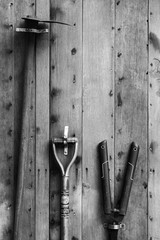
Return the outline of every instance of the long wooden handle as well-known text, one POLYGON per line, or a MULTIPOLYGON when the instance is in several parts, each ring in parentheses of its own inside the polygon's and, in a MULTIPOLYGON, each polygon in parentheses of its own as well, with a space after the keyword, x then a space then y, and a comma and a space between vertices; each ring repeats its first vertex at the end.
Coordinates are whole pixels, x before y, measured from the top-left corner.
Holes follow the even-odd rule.
POLYGON ((61 193, 61 240, 69 240, 69 176, 62 176, 61 193))
POLYGON ((105 214, 111 214, 112 210, 111 201, 111 197, 110 182, 109 171, 108 156, 107 141, 105 140, 99 144, 99 153, 101 165, 102 175, 102 182, 103 192, 104 210, 105 214))
POLYGON ((138 157, 139 150, 139 146, 136 143, 132 142, 129 153, 128 161, 125 175, 124 180, 123 188, 122 190, 121 197, 119 203, 119 214, 124 216, 126 213, 129 200, 129 198, 133 181, 134 177, 135 170, 138 157))
MULTIPOLYGON (((24 76, 22 79, 23 83, 23 103, 22 116, 21 135, 20 150, 18 162, 18 171, 16 191, 16 200, 15 202, 16 206, 15 210, 14 233, 14 240, 26 239, 27 236, 23 235, 28 235, 27 231, 29 231, 25 225, 26 221, 30 221, 26 213, 26 204, 27 192, 25 178, 26 180, 26 175, 28 171, 27 167, 30 160, 28 156, 34 155, 29 152, 34 151, 34 147, 29 144, 30 139, 31 135, 31 132, 35 132, 35 129, 31 129, 31 124, 33 127, 34 123, 30 121, 34 121, 34 108, 31 103, 34 96, 34 84, 32 83, 33 79, 33 75, 34 63, 35 57, 34 59, 35 35, 26 35, 26 48, 24 53, 25 55, 24 76), (31 112, 31 106, 33 107, 31 112)), ((34 135, 31 143, 34 144, 34 135)))

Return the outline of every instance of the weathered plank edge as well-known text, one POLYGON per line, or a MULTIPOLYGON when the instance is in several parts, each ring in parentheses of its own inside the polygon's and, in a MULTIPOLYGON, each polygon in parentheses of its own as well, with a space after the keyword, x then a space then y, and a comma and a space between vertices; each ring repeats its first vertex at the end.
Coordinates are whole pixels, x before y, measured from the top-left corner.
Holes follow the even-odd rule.
POLYGON ((105 220, 103 209, 103 202, 101 180, 101 171, 98 153, 97 149, 98 143, 107 138, 108 145, 111 177, 112 199, 114 196, 114 124, 113 120, 114 112, 114 89, 113 82, 114 76, 112 75, 114 70, 113 61, 114 29, 114 5, 113 1, 105 2, 107 1, 85 1, 83 8, 83 187, 83 212, 82 210, 83 218, 82 227, 83 233, 83 239, 98 239, 96 238, 106 239, 107 235, 106 231, 103 227, 103 223, 105 220))
POLYGON ((149 130, 148 149, 149 153, 148 174, 148 239, 159 239, 160 233, 159 222, 160 224, 160 206, 159 208, 160 193, 159 188, 160 170, 159 154, 160 148, 160 141, 159 128, 160 116, 159 112, 160 108, 159 88, 159 83, 160 73, 159 75, 160 67, 160 47, 159 43, 160 35, 159 27, 160 15, 160 2, 156 0, 149 0, 149 9, 148 13, 149 23, 149 30, 148 34, 149 42, 149 62, 148 60, 149 78, 148 87, 149 89, 148 94, 149 98, 148 102, 149 118, 148 126, 149 130))
MULTIPOLYGON (((36 213, 35 217, 36 221, 36 233, 35 240, 49 240, 49 96, 50 74, 50 55, 49 51, 50 47, 49 34, 47 33, 37 37, 36 48, 36 171, 35 176, 36 174, 36 213)), ((41 0, 36 2, 36 16, 43 18, 48 18, 49 20, 50 14, 50 4, 49 0, 45 1, 41 0)))
MULTIPOLYGON (((56 25, 52 25, 51 34, 51 101, 51 137, 58 136, 63 136, 64 125, 69 124, 69 135, 75 135, 79 141, 77 162, 72 166, 70 173, 70 214, 69 218, 70 226, 69 232, 70 238, 77 239, 81 239, 81 196, 82 192, 81 175, 81 117, 82 113, 81 108, 82 88, 81 84, 82 80, 82 60, 81 56, 82 48, 82 1, 59 1, 55 0, 51 2, 51 14, 55 14, 51 17, 58 21, 59 20, 72 23, 74 27, 63 27, 56 25)), ((51 196, 53 196, 50 202, 51 206, 50 215, 51 213, 50 230, 50 239, 59 239, 60 225, 60 212, 59 208, 60 196, 60 169, 52 169, 51 182, 51 196)), ((62 151, 58 156, 65 159, 62 151)), ((53 157, 53 166, 56 165, 53 157)), ((68 157, 69 158, 71 157, 70 153, 68 157)))
MULTIPOLYGON (((116 191, 118 192, 122 185, 121 183, 123 179, 123 172, 127 155, 127 149, 132 141, 137 141, 140 146, 140 151, 138 164, 136 170, 136 176, 133 185, 127 213, 125 219, 127 226, 127 230, 120 233, 119 238, 128 238, 134 239, 138 237, 146 238, 147 234, 147 220, 146 216, 147 212, 147 200, 146 196, 147 192, 147 168, 147 164, 146 160, 147 156, 147 112, 146 114, 147 106, 147 71, 148 67, 147 62, 147 17, 148 1, 144 1, 140 2, 139 0, 133 3, 129 1, 118 1, 116 5, 117 10, 116 13, 116 32, 117 30, 116 39, 117 44, 116 47, 116 70, 117 74, 116 81, 116 107, 117 105, 116 114, 117 121, 116 124, 116 138, 115 159, 117 164, 115 180, 117 183, 116 191), (136 200, 137 202, 134 213, 132 215, 130 210, 134 207, 136 200), (137 229, 132 228, 132 220, 138 227, 137 229), (122 128, 122 135, 118 134, 118 130, 122 128), (143 199, 143 205, 141 205, 140 197, 143 199), (132 200, 134 195, 136 195, 135 201, 132 200), (143 117, 144 124, 140 121, 143 117), (141 63, 139 59, 143 56, 141 63), (142 54, 140 55, 140 50, 141 48, 142 54), (140 4, 144 6, 140 8, 140 4), (132 14, 128 14, 131 10, 132 14), (133 33, 137 28, 137 32, 133 33), (132 110, 131 106, 135 106, 132 110), (135 47, 137 43, 137 49, 135 47), (141 173, 139 170, 141 167, 141 173), (139 224, 140 220, 142 224, 139 224)), ((115 196, 118 202, 119 197, 116 193, 115 196)))

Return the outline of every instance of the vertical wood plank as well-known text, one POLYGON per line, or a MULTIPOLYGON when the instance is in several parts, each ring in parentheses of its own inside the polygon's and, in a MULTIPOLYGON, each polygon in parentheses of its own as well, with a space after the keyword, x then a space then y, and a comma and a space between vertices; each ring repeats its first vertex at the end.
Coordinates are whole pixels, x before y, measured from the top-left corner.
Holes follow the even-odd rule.
POLYGON ((98 159, 97 148, 98 143, 105 139, 108 141, 109 159, 111 177, 112 180, 111 185, 112 196, 114 192, 113 178, 114 170, 114 124, 113 120, 114 112, 114 95, 113 72, 113 63, 112 52, 114 40, 114 1, 96 0, 91 0, 89 1, 84 1, 83 6, 83 213, 82 211, 83 219, 83 227, 82 229, 83 235, 82 239, 86 240, 89 239, 107 239, 107 233, 103 226, 105 220, 103 212, 103 208, 101 178, 100 160, 98 159))
MULTIPOLYGON (((15 177, 15 186, 16 198, 15 202, 16 206, 15 214, 14 235, 14 239, 35 239, 35 177, 34 173, 35 169, 35 36, 31 34, 25 33, 23 34, 15 32, 14 43, 14 55, 15 59, 14 70, 15 82, 14 86, 15 106, 14 116, 15 136, 14 140, 15 144, 15 177)), ((20 1, 16 0, 15 3, 15 28, 25 22, 20 18, 25 15, 35 15, 35 5, 33 1, 20 1)))
POLYGON ((0 63, 0 127, 0 189, 0 240, 4 239, 8 240, 11 239, 13 231, 13 188, 14 184, 13 179, 14 165, 13 163, 14 145, 13 141, 14 137, 14 126, 13 122, 14 110, 14 79, 13 75, 14 67, 14 62, 13 39, 13 26, 14 6, 10 4, 10 1, 4 1, 6 2, 1 2, 0 7, 1 22, 0 23, 0 56, 1 54, 0 63))
POLYGON ((27 53, 26 57, 25 72, 23 84, 24 84, 23 104, 22 115, 21 141, 20 145, 18 169, 16 201, 15 226, 15 239, 32 239, 34 232, 34 205, 35 195, 34 197, 35 190, 35 186, 34 182, 35 178, 34 173, 35 148, 35 87, 35 72, 33 71, 35 58, 34 53, 34 36, 30 37, 30 43, 28 42, 29 49, 27 46, 28 55, 27 53))
POLYGON ((160 32, 159 28, 160 14, 160 2, 156 0, 156 1, 149 0, 149 5, 149 104, 149 162, 149 176, 148 199, 149 206, 148 221, 148 229, 149 233, 148 235, 148 239, 159 239, 160 233, 159 225, 160 221, 160 209, 159 205, 160 197, 159 183, 160 175, 160 165, 159 161, 160 141, 159 125, 160 123, 160 97, 159 99, 160 93, 160 73, 159 75, 160 67, 160 32))
POLYGON ((126 231, 119 231, 119 239, 147 239, 147 67, 147 25, 148 1, 144 0, 143 1, 137 0, 133 2, 131 1, 125 0, 116 2, 116 29, 115 52, 115 122, 115 200, 118 200, 120 194, 123 179, 123 175, 130 143, 133 141, 137 142, 140 146, 140 152, 134 180, 129 202, 128 211, 124 221, 126 225, 126 231))
MULTIPOLYGON (((49 82, 50 78, 49 69, 49 55, 50 57, 49 48, 50 44, 49 39, 49 34, 43 34, 37 37, 36 46, 36 235, 35 240, 49 240, 49 82)), ((37 17, 48 19, 50 18, 49 11, 50 5, 48 0, 46 1, 40 0, 36 2, 36 13, 37 17)))
MULTIPOLYGON (((81 194, 82 190, 81 183, 81 142, 82 120, 81 122, 82 114, 82 105, 81 107, 82 99, 82 1, 62 0, 63 1, 53 0, 51 2, 51 19, 54 19, 72 24, 75 26, 69 27, 58 25, 52 25, 51 34, 51 93, 50 91, 51 99, 51 113, 50 117, 51 127, 51 137, 62 137, 65 125, 69 125, 69 136, 75 136, 79 139, 78 156, 76 161, 73 165, 70 171, 70 191, 69 189, 70 198, 69 233, 69 239, 81 239, 81 194)), ((56 164, 53 156, 51 156, 51 168, 50 191, 50 240, 60 240, 60 175, 61 177, 60 169, 56 164)), ((64 158, 63 151, 59 153, 59 156, 62 160, 64 164, 69 162, 72 156, 70 153, 67 158, 64 158)))

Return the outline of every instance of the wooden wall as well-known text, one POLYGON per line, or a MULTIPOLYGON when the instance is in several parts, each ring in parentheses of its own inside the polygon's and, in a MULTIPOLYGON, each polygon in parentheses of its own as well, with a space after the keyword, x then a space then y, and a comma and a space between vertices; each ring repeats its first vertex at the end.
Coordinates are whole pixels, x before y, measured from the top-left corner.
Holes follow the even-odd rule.
MULTIPOLYGON (((50 144, 51 137, 63 137, 64 126, 69 126, 69 135, 78 137, 79 141, 78 157, 70 172, 70 240, 108 239, 108 234, 103 225, 105 218, 103 211, 100 165, 97 152, 97 144, 107 138, 108 144, 112 195, 112 200, 117 201, 122 184, 128 149, 131 142, 136 141, 140 146, 140 152, 127 213, 123 221, 126 225, 126 231, 119 231, 119 239, 131 240, 140 239, 156 240, 160 239, 160 210, 159 203, 160 199, 159 180, 160 165, 159 161, 160 139, 159 129, 160 119, 159 111, 160 107, 160 32, 159 28, 160 14, 160 4, 158 0, 52 0, 22 0, 4 1, 0 0, 0 7, 0 103, 0 240, 33 240, 60 240, 60 170, 54 159, 50 144), (49 29, 49 33, 38 35, 16 32, 16 27, 24 27, 24 22, 21 17, 35 14, 39 17, 70 23, 72 27, 53 24, 44 26, 49 29)), ((64 158, 64 154, 60 153, 60 157, 64 158)))

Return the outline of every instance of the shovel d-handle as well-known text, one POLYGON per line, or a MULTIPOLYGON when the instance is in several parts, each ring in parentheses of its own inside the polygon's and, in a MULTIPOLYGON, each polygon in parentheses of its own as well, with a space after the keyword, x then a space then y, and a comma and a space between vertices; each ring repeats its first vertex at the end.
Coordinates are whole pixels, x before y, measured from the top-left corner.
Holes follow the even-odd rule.
POLYGON ((107 141, 105 140, 100 143, 99 144, 99 155, 101 164, 102 178, 103 196, 104 206, 104 210, 105 214, 111 214, 112 210, 111 201, 111 197, 110 182, 109 169, 108 156, 107 141))
POLYGON ((69 171, 72 165, 76 159, 78 150, 78 139, 74 137, 70 138, 55 138, 52 140, 53 146, 53 151, 55 158, 57 162, 60 167, 62 175, 62 176, 66 175, 64 176, 69 176, 69 171), (67 144, 75 144, 74 154, 71 160, 66 169, 66 172, 64 169, 62 162, 59 158, 57 154, 56 148, 56 144, 57 145, 59 144, 63 144, 65 146, 67 144))
POLYGON ((133 181, 134 177, 135 170, 138 157, 139 151, 139 147, 136 143, 132 142, 129 153, 128 157, 128 161, 125 174, 124 180, 124 184, 122 190, 121 197, 119 203, 119 214, 125 216, 127 209, 130 194, 133 181))
POLYGON ((60 167, 62 176, 61 187, 61 240, 69 240, 69 172, 72 165, 76 159, 78 150, 78 139, 76 138, 54 138, 52 141, 53 147, 53 151, 55 158, 57 162, 60 167), (75 147, 74 154, 66 169, 67 170, 65 170, 61 160, 59 158, 57 154, 56 147, 56 145, 60 145, 58 144, 63 144, 64 146, 67 144, 75 144, 75 147))

